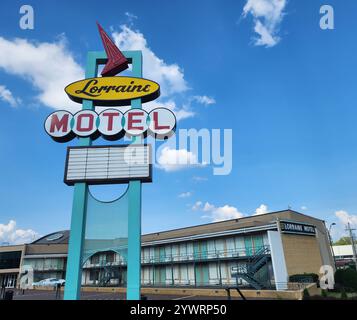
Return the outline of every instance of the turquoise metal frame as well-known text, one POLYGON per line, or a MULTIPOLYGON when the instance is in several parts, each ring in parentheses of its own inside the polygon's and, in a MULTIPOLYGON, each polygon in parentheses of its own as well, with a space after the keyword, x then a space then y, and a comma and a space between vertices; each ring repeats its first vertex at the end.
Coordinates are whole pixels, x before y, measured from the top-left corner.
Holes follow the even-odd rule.
MULTIPOLYGON (((84 242, 86 222, 87 201, 89 189, 86 183, 76 183, 74 186, 70 235, 66 274, 66 282, 64 296, 64 300, 80 300, 82 269, 82 257, 84 242)), ((139 300, 141 287, 141 266, 140 262, 141 236, 141 181, 130 181, 127 192, 129 197, 128 216, 128 255, 127 278, 127 300, 139 300)), ((87 62, 85 74, 85 78, 96 77, 98 72, 98 65, 103 64, 108 60, 105 51, 90 51, 87 56, 87 62)), ((132 65, 132 72, 134 77, 142 77, 142 55, 141 51, 124 51, 123 53, 132 65)), ((92 110, 96 109, 92 101, 83 100, 82 109, 92 110)), ((79 138, 79 146, 91 146, 92 142, 91 138, 79 138)), ((131 108, 139 109, 142 107, 140 98, 131 101, 131 108)), ((141 137, 133 137, 132 143, 141 143, 141 137)))

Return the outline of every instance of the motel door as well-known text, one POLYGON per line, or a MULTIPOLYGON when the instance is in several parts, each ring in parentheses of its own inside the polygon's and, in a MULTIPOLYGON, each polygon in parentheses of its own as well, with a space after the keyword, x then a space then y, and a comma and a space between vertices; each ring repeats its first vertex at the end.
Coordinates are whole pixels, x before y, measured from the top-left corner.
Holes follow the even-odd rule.
POLYGON ((209 273, 208 264, 196 264, 195 269, 195 275, 196 285, 199 286, 208 285, 209 283, 209 273))
POLYGON ((245 236, 244 239, 246 254, 247 256, 251 256, 253 252, 253 247, 252 236, 245 236))
POLYGON ((164 262, 165 260, 165 255, 166 257, 165 251, 165 247, 163 246, 161 247, 160 248, 160 252, 159 250, 160 254, 159 252, 160 258, 160 262, 164 262))
POLYGON ((262 248, 264 244, 263 241, 263 236, 261 235, 256 235, 252 236, 246 236, 244 237, 246 253, 249 256, 255 254, 258 250, 262 248))
POLYGON ((207 242, 205 241, 200 241, 198 242, 194 242, 194 258, 197 260, 203 259, 207 259, 207 242))
POLYGON ((157 285, 165 285, 166 283, 166 268, 161 266, 155 268, 155 276, 154 283, 157 285))
POLYGON ((262 248, 264 244, 263 241, 263 236, 261 235, 255 235, 254 237, 253 235, 253 240, 254 252, 256 252, 262 248))

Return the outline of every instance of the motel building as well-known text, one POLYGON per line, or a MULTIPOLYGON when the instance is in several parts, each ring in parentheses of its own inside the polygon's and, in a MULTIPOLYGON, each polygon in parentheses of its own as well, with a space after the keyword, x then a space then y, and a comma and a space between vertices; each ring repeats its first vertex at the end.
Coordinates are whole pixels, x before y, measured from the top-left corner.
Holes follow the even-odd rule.
MULTIPOLYGON (((236 285, 257 290, 271 289, 282 290, 289 289, 289 275, 318 272, 322 265, 334 266, 328 234, 324 221, 290 210, 285 210, 265 214, 148 234, 142 236, 141 265, 141 281, 143 287, 210 287, 219 288, 236 285)), ((50 278, 65 279, 69 235, 69 231, 59 231, 43 237, 29 244, 0 247, 0 284, 4 283, 6 287, 19 287, 21 272, 21 267, 30 266, 34 269, 34 281, 50 278)), ((111 246, 87 258, 83 265, 82 286, 103 287, 124 287, 126 283, 126 259, 123 249, 117 250, 111 246)), ((123 239, 118 239, 118 243, 123 243, 123 239)))

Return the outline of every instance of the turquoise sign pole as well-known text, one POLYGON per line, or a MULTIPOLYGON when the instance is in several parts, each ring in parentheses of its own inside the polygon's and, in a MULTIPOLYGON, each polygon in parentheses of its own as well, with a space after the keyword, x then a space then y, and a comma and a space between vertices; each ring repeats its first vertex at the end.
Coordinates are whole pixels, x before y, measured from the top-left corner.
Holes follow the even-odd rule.
MULTIPOLYGON (((80 295, 82 272, 82 256, 85 235, 88 188, 87 183, 75 183, 74 190, 70 235, 66 274, 66 280, 64 298, 66 300, 76 300, 80 299, 80 295)), ((141 259, 140 255, 141 243, 141 181, 130 181, 128 191, 129 195, 128 218, 128 240, 127 281, 127 300, 140 300, 141 259)), ((98 65, 104 63, 107 59, 105 52, 89 52, 87 58, 87 62, 85 78, 97 77, 98 65)), ((141 51, 122 52, 128 60, 132 62, 132 72, 134 77, 142 78, 142 56, 141 51)), ((82 109, 91 110, 95 108, 92 101, 83 100, 82 109)), ((79 145, 84 146, 91 146, 93 141, 89 138, 79 138, 79 145)), ((141 99, 132 100, 131 108, 141 108, 141 99)), ((141 143, 141 138, 133 138, 132 143, 141 143)))
MULTIPOLYGON (((128 238, 128 251, 127 274, 127 300, 140 300, 141 278, 141 256, 140 252, 141 248, 141 181, 131 181, 129 184, 128 197, 129 195, 128 238)), ((142 76, 142 56, 141 51, 134 51, 132 57, 132 68, 133 76, 141 78, 142 76)), ((137 109, 141 109, 141 99, 136 99, 131 101, 131 107, 137 109)), ((133 143, 141 143, 141 137, 133 137, 133 143)))

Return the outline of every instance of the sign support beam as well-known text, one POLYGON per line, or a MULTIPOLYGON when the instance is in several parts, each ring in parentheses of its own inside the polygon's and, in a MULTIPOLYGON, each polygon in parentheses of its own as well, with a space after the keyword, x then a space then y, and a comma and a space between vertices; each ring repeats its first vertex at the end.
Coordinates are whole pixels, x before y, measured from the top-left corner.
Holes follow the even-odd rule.
MULTIPOLYGON (((66 282, 64 300, 76 300, 80 299, 80 294, 82 270, 82 256, 85 234, 88 187, 86 183, 75 183, 72 210, 71 226, 66 275, 66 282)), ((141 259, 140 255, 141 245, 141 181, 129 181, 128 238, 127 300, 140 300, 141 278, 141 259)), ((88 52, 85 78, 97 77, 98 64, 104 63, 107 59, 105 52, 93 52, 88 52)), ((124 54, 132 64, 132 72, 134 77, 142 77, 142 56, 141 51, 131 51, 124 54)), ((95 108, 92 101, 83 100, 82 110, 94 110, 95 108)), ((92 139, 90 137, 79 139, 79 146, 92 146, 92 139)), ((131 108, 141 109, 141 99, 136 99, 131 101, 131 108)), ((141 144, 141 138, 133 137, 132 143, 137 144, 141 144)))
MULTIPOLYGON (((130 181, 128 190, 129 194, 128 237, 128 251, 127 274, 127 292, 126 294, 127 300, 140 300, 141 282, 141 256, 140 252, 141 248, 141 181, 130 181)), ((142 77, 142 56, 140 51, 136 51, 132 59, 132 68, 133 76, 138 77, 142 77)), ((136 99, 131 102, 132 109, 141 109, 142 107, 140 99, 136 99)), ((141 137, 134 137, 132 141, 134 145, 142 143, 141 137)))
POLYGON ((128 228, 128 252, 127 275, 127 292, 126 294, 127 300, 140 300, 141 282, 141 255, 140 253, 141 247, 141 181, 130 181, 129 184, 128 197, 129 195, 129 205, 128 228))
MULTIPOLYGON (((76 183, 74 187, 74 192, 72 208, 71 224, 66 273, 66 282, 64 296, 64 300, 79 300, 80 298, 81 279, 82 271, 82 254, 84 242, 86 221, 86 210, 88 187, 86 183, 76 183)), ((87 58, 86 72, 85 77, 95 77, 97 74, 97 61, 91 52, 89 52, 87 58)), ((94 110, 93 102, 91 101, 83 100, 82 109, 90 110, 94 110)), ((84 146, 91 146, 93 141, 89 138, 79 138, 79 145, 84 146)))

